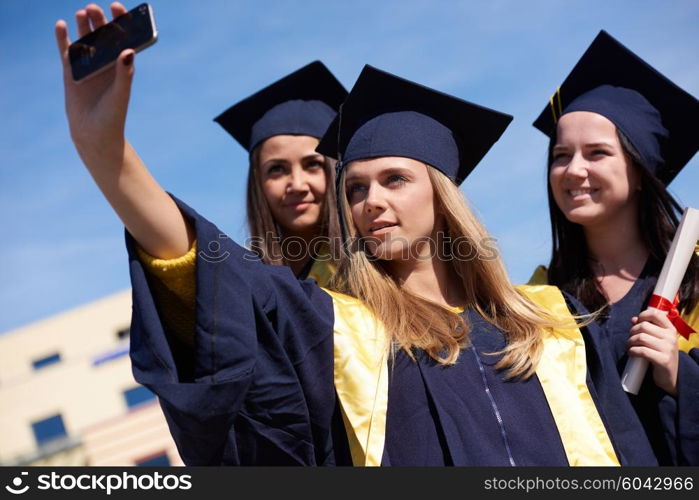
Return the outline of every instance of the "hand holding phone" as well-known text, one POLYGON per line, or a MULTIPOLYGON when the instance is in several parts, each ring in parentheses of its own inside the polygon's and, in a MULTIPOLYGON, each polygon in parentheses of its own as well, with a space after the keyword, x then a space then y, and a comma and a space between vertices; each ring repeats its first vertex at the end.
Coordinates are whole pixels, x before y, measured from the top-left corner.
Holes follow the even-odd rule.
MULTIPOLYGON (((125 143, 124 130, 134 72, 134 47, 119 51, 114 49, 115 59, 99 66, 93 63, 89 65, 94 71, 85 73, 79 82, 74 79, 70 56, 70 41, 67 24, 64 20, 59 20, 55 26, 55 33, 63 70, 63 76, 65 92, 65 105, 72 138, 81 157, 86 164, 105 164, 110 157, 120 158, 123 153, 125 143)), ((76 12, 75 17, 78 33, 81 39, 89 39, 103 27, 109 24, 103 10, 97 4, 90 4, 76 12)), ((115 20, 127 14, 126 7, 115 1, 110 7, 112 16, 115 20)), ((105 28, 104 33, 114 33, 111 28, 105 28)), ((113 35, 107 39, 115 40, 113 35)))
POLYGON ((112 22, 100 26, 83 36, 69 47, 69 56, 73 79, 79 81, 98 74, 113 65, 122 51, 128 49, 132 49, 138 52, 153 44, 157 41, 157 31, 154 20, 152 7, 144 2, 130 11, 115 17, 112 22))
MULTIPOLYGON (((62 65, 65 94, 66 111, 73 141, 82 160, 100 190, 133 237, 146 252, 162 258, 171 258, 186 252, 192 245, 192 230, 173 201, 152 176, 135 150, 125 138, 124 129, 133 79, 135 47, 120 51, 116 49, 116 63, 109 69, 98 68, 90 77, 75 82, 69 54, 70 41, 66 22, 60 19, 55 26, 55 34, 62 65)), ((91 3, 75 13, 79 37, 85 37, 108 24, 105 14, 98 5, 91 3)), ((112 17, 117 19, 128 11, 118 1, 110 5, 112 17)))

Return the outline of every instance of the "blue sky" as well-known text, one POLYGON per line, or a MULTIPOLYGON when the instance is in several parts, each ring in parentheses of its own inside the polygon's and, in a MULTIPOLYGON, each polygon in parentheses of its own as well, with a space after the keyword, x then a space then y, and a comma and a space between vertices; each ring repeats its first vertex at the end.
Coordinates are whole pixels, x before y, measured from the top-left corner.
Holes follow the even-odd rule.
MULTIPOLYGON (((135 80, 126 133, 158 181, 241 242, 244 237, 245 152, 211 119, 228 106, 291 71, 315 59, 321 59, 349 89, 365 63, 515 116, 504 136, 463 185, 467 197, 498 242, 513 281, 524 282, 536 265, 548 261, 550 246, 545 184, 545 137, 530 126, 550 96, 600 29, 605 29, 693 95, 699 96, 699 4, 695 1, 432 1, 206 1, 152 0, 160 36, 156 45, 137 55, 135 80)), ((64 113, 60 67, 52 30, 57 18, 69 19, 72 39, 76 38, 72 14, 85 3, 68 0, 0 0, 0 111, 0 221, 4 235, 0 249, 0 333, 128 287, 129 281, 122 226, 92 181, 71 145, 64 113)), ((695 158, 670 186, 683 205, 699 206, 699 159, 695 158)))

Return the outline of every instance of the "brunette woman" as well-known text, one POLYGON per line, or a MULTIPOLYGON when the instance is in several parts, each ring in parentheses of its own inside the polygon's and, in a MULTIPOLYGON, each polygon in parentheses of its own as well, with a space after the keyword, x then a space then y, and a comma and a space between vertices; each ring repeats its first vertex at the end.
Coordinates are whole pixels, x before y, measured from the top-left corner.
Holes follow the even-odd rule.
MULTIPOLYGON (((698 101, 667 79, 609 35, 601 32, 551 99, 550 105, 540 115, 534 125, 550 136, 548 188, 554 252, 548 268, 539 268, 530 283, 544 282, 556 285, 583 305, 578 310, 598 311, 597 328, 590 326, 600 350, 610 355, 605 369, 593 367, 592 373, 622 373, 630 355, 646 358, 652 367, 638 396, 630 396, 642 420, 661 464, 699 463, 699 393, 696 386, 699 379, 699 335, 691 331, 699 329, 699 261, 695 255, 682 282, 676 307, 682 315, 672 323, 666 314, 645 310, 676 230, 683 209, 667 190, 667 185, 692 158, 699 145, 693 122, 699 114, 698 101)), ((603 394, 607 384, 619 384, 615 376, 598 383, 598 391, 603 394)))

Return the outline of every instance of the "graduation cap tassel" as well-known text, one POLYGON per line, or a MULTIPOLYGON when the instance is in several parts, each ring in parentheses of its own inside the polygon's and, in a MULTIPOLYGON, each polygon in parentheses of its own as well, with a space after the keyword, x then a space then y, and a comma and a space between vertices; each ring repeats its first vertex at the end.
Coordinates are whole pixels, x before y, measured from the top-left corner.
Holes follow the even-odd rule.
POLYGON ((560 86, 556 89, 556 93, 551 96, 549 101, 550 107, 552 114, 554 123, 558 123, 557 122, 562 113, 562 104, 560 94, 560 86), (553 103, 557 100, 557 106, 553 103))
POLYGON ((561 95, 560 86, 558 86, 556 92, 557 101, 558 105, 558 109, 559 117, 563 114, 562 102, 561 95))
POLYGON ((555 95, 552 95, 549 102, 554 124, 556 124, 558 119, 556 114, 553 100, 554 96, 555 95))

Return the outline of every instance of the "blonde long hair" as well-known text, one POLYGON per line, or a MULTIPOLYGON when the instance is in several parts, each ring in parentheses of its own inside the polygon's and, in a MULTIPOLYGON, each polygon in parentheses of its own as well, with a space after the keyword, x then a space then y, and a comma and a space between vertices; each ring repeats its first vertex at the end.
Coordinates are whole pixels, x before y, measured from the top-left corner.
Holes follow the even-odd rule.
MULTIPOLYGON (((402 349, 414 360, 413 349, 422 349, 432 358, 442 365, 454 364, 462 348, 469 344, 469 328, 462 316, 435 303, 404 290, 380 263, 366 254, 359 241, 355 224, 345 222, 349 238, 346 250, 341 253, 338 271, 330 284, 331 288, 360 299, 386 327, 393 349, 402 349)), ((507 345, 501 352, 503 357, 496 366, 500 369, 507 369, 507 378, 518 377, 527 378, 533 374, 542 352, 541 329, 563 326, 564 322, 536 306, 517 291, 510 282, 500 257, 494 252, 489 256, 479 256, 474 259, 449 259, 455 273, 460 276, 468 307, 473 308, 487 321, 502 330, 507 335, 507 345)), ((452 242, 465 240, 476 245, 492 239, 473 213, 456 185, 440 171, 428 166, 427 171, 435 193, 435 209, 444 217, 446 231, 452 242)), ((345 168, 340 177, 338 193, 344 222, 353 220, 345 189, 345 168)))

